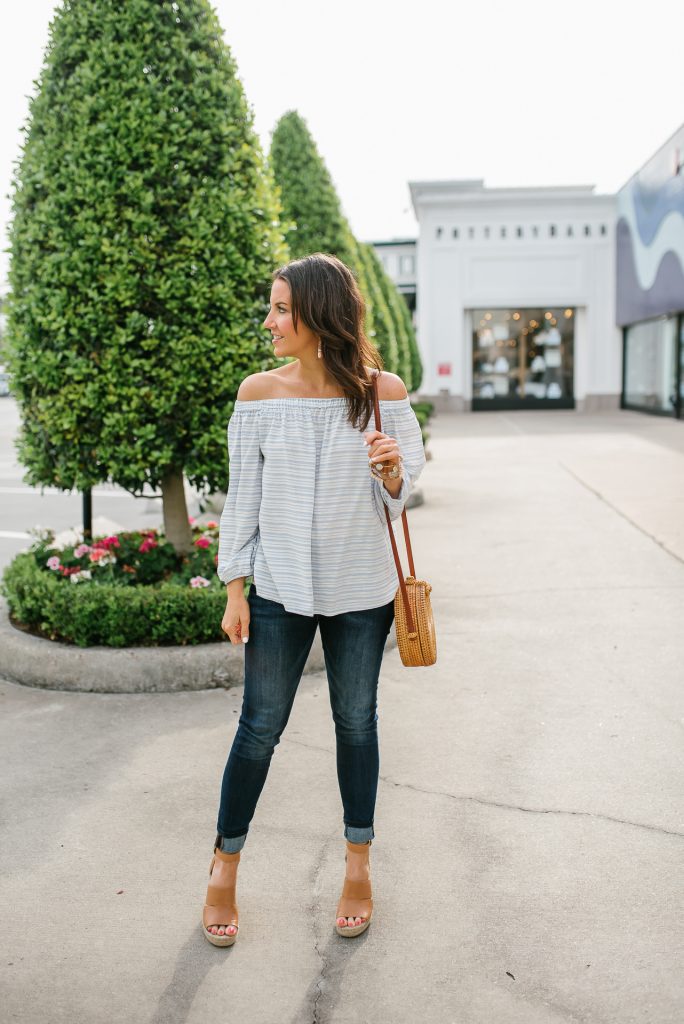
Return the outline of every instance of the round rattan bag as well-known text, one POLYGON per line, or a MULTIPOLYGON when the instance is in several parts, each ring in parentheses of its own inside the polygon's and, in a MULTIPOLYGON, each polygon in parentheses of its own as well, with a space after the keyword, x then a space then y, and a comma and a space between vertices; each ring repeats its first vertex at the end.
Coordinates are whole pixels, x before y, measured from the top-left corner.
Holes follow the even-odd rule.
POLYGON ((432 587, 428 582, 409 576, 404 580, 415 631, 410 632, 402 589, 397 590, 394 603, 397 644, 403 664, 410 667, 429 666, 436 662, 437 652, 435 627, 430 598, 432 587))

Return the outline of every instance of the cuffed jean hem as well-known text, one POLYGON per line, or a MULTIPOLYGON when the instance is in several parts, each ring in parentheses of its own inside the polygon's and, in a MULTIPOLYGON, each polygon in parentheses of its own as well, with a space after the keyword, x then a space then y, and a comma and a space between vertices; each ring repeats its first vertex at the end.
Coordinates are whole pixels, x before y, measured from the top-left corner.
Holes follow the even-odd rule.
POLYGON ((220 836, 220 848, 222 852, 229 853, 239 852, 243 847, 247 837, 246 833, 237 837, 230 837, 220 836))
POLYGON ((375 838, 373 827, 361 828, 345 825, 344 835, 347 840, 354 843, 365 843, 375 838))

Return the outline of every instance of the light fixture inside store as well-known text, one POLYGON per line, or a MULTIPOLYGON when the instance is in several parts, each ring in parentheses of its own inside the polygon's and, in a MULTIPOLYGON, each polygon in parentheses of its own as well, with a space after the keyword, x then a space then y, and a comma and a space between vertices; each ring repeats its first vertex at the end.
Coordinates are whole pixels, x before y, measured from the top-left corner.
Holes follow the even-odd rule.
POLYGON ((517 313, 517 312, 513 314, 513 319, 515 320, 519 320, 520 318, 520 313, 517 313))
POLYGON ((551 324, 551 325, 555 326, 557 324, 557 320, 554 318, 552 318, 550 322, 551 324))
POLYGON ((552 317, 552 313, 550 312, 546 312, 545 315, 545 319, 550 320, 552 317))
POLYGON ((573 313, 572 309, 569 308, 564 311, 564 315, 567 319, 568 318, 572 317, 573 313))
POLYGON ((491 320, 492 318, 492 314, 489 312, 485 314, 485 320, 491 320))

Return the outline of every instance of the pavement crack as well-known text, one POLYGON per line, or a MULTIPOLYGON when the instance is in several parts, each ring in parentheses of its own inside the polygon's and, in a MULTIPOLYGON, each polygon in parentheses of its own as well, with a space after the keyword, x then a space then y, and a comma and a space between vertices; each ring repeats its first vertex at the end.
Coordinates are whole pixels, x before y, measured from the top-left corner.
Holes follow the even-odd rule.
POLYGON ((320 746, 295 739, 290 736, 284 736, 280 739, 282 743, 289 743, 301 746, 313 750, 326 753, 327 754, 332 755, 336 752, 328 747, 320 746))
POLYGON ((681 564, 684 564, 684 559, 655 536, 626 514, 618 507, 610 501, 599 491, 586 482, 564 463, 559 461, 559 466, 575 479, 578 483, 593 494, 609 508, 624 519, 681 564))
POLYGON ((409 783, 402 783, 385 776, 380 776, 381 781, 399 788, 407 788, 424 794, 440 796, 458 801, 479 803, 484 806, 489 806, 535 814, 547 814, 593 818, 629 826, 666 835, 676 836, 682 838, 684 834, 680 832, 668 830, 661 827, 619 818, 614 816, 592 812, 561 809, 549 809, 529 807, 498 801, 491 800, 466 794, 455 794, 440 790, 431 790, 415 786, 409 783))
POLYGON ((317 924, 318 916, 317 912, 320 908, 320 879, 329 847, 338 834, 337 827, 334 832, 330 834, 321 847, 313 872, 312 886, 314 894, 314 898, 310 908, 312 916, 312 924, 314 939, 314 949, 320 961, 320 969, 310 989, 313 993, 311 1024, 322 1024, 323 1019, 320 1015, 319 1004, 323 994, 323 988, 326 978, 326 974, 329 964, 329 957, 321 950, 317 924))
MULTIPOLYGON (((411 784, 399 782, 386 776, 379 775, 380 781, 399 788, 405 788, 429 795, 441 796, 458 801, 467 801, 489 806, 535 814, 549 814, 592 818, 629 826, 666 835, 684 837, 684 833, 670 830, 657 826, 605 814, 585 811, 577 811, 559 808, 536 808, 499 801, 492 800, 465 794, 456 794, 440 790, 434 790, 418 787, 411 784)), ((335 751, 289 738, 289 742, 332 755, 335 751)))
MULTIPOLYGON (((536 808, 499 801, 492 800, 465 794, 456 794, 440 790, 434 790, 418 787, 411 784, 399 782, 386 776, 379 775, 380 781, 399 788, 405 788, 429 795, 441 796, 458 801, 467 801, 504 809, 515 810, 533 814, 549 814, 592 818, 629 826, 666 835, 684 837, 684 833, 670 830, 657 826, 609 815, 594 812, 569 810, 560 808, 536 808)), ((327 748, 318 746, 289 738, 289 742, 331 755, 335 752, 327 748)))

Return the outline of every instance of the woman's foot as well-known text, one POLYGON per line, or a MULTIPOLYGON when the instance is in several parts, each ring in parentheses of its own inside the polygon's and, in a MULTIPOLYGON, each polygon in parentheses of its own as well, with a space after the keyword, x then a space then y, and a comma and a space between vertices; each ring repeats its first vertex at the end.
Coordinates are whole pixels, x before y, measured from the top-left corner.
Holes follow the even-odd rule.
POLYGON ((240 852, 228 854, 216 848, 210 869, 210 877, 202 919, 205 935, 209 942, 218 946, 229 946, 235 942, 238 930, 238 908, 235 896, 237 868, 240 857, 240 852))
MULTIPOLYGON (((238 861, 226 862, 217 858, 214 863, 210 878, 211 878, 211 884, 222 888, 235 885, 237 873, 238 861)), ((234 925, 219 924, 221 925, 212 925, 206 929, 214 935, 235 935, 238 928, 234 925)))
POLYGON ((345 883, 345 889, 350 890, 350 896, 343 894, 339 901, 336 922, 338 930, 353 929, 355 934, 369 922, 372 910, 372 900, 370 896, 370 878, 369 851, 370 843, 362 844, 355 844, 348 841, 346 847, 346 880, 352 883, 361 883, 349 886, 345 883))

